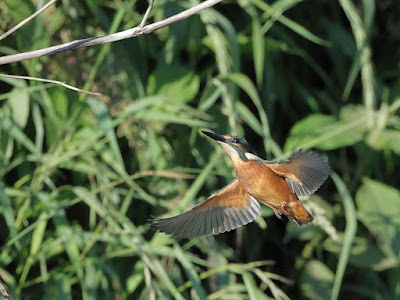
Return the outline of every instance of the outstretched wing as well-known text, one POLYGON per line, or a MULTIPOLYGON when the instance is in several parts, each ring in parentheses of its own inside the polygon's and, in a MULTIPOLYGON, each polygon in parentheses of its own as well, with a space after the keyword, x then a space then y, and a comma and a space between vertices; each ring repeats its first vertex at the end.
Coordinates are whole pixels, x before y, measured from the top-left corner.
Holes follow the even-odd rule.
POLYGON ((259 202, 254 198, 246 193, 237 179, 235 179, 227 186, 218 192, 213 194, 208 198, 190 210, 184 213, 174 217, 163 219, 154 219, 154 225, 161 231, 179 237, 193 237, 213 234, 214 235, 230 231, 254 221, 261 213, 261 208, 259 202))
POLYGON ((281 162, 274 164, 267 164, 275 173, 285 178, 286 181, 291 191, 299 196, 308 196, 315 192, 323 183, 327 178, 331 170, 329 165, 325 162, 319 154, 310 150, 299 150, 290 157, 289 161, 281 162))

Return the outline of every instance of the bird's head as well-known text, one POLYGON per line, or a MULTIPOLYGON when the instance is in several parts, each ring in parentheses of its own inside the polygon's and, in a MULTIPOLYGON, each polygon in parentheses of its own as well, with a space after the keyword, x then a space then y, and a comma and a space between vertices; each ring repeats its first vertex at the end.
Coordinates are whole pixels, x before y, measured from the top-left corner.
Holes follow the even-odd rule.
POLYGON ((204 134, 220 143, 223 148, 233 160, 235 158, 240 158, 244 161, 259 159, 256 155, 254 155, 252 150, 250 146, 247 141, 243 138, 235 135, 220 135, 212 132, 202 131, 204 134))

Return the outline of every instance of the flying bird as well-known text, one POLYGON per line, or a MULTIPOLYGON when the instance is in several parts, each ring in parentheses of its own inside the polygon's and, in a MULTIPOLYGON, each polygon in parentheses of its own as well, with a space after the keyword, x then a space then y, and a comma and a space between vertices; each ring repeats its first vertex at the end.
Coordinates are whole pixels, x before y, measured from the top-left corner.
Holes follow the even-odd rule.
POLYGON ((254 154, 249 144, 244 138, 234 135, 221 135, 211 132, 201 131, 207 136, 218 142, 231 158, 237 177, 225 187, 194 207, 190 210, 177 216, 163 219, 155 218, 153 225, 162 232, 182 238, 224 233, 252 222, 261 215, 261 203, 271 208, 280 220, 281 215, 285 215, 299 226, 305 225, 315 219, 303 206, 297 196, 309 196, 319 188, 327 178, 331 170, 329 165, 325 162, 319 154, 310 150, 299 150, 293 153, 289 160, 272 162, 263 159, 254 154))

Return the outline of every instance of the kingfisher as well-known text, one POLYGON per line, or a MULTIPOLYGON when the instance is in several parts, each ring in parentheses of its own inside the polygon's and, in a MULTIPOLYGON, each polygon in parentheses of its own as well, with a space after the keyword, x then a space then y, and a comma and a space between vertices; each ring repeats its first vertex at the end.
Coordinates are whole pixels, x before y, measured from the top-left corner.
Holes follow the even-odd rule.
POLYGON ((254 221, 261 213, 261 203, 271 208, 279 220, 283 214, 299 226, 306 225, 314 219, 301 203, 298 196, 308 196, 314 193, 326 180, 331 170, 329 166, 318 153, 308 150, 296 150, 288 160, 274 161, 267 161, 254 154, 249 144, 244 138, 234 135, 220 135, 212 132, 202 131, 205 135, 218 142, 231 158, 237 177, 226 186, 203 201, 188 211, 176 216, 162 219, 154 218, 154 226, 162 232, 183 238, 207 235, 216 235, 233 230, 254 221))

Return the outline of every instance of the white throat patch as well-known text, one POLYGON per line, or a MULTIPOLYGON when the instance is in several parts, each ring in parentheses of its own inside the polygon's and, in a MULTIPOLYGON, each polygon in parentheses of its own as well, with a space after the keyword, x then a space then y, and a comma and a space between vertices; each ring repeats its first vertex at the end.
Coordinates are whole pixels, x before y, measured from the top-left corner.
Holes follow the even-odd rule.
MULTIPOLYGON (((218 142, 232 159, 235 158, 239 158, 239 154, 235 148, 228 144, 223 142, 218 142)), ((248 152, 244 154, 248 160, 262 160, 261 158, 254 154, 248 152)))
POLYGON ((231 158, 238 158, 239 156, 238 152, 231 146, 229 144, 217 141, 219 142, 217 143, 220 143, 223 148, 231 158))
POLYGON ((262 160, 261 158, 254 154, 247 152, 249 153, 245 153, 245 156, 248 158, 246 159, 253 160, 262 160))

